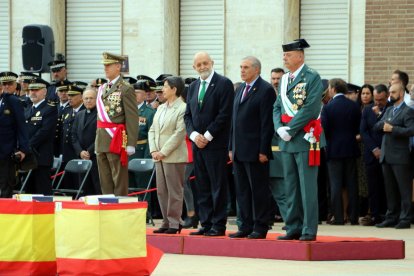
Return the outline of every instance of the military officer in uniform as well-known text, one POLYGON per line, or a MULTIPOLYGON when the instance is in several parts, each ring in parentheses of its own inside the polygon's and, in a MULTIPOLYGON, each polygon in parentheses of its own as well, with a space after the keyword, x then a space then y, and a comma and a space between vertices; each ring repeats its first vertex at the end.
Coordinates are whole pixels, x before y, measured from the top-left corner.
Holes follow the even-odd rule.
POLYGON ((6 198, 11 197, 16 178, 16 172, 15 161, 22 161, 29 151, 29 146, 28 135, 25 123, 23 108, 18 99, 12 95, 4 92, 16 83, 17 75, 12 72, 2 72, 0 75, 0 82, 4 90, 0 90, 0 174, 0 198, 6 198))
POLYGON ((57 94, 59 98, 59 104, 57 105, 58 113, 58 119, 55 133, 54 148, 54 156, 59 157, 63 152, 63 127, 62 123, 64 118, 66 114, 69 114, 70 108, 67 92, 68 92, 68 87, 71 83, 65 80, 64 81, 60 81, 55 84, 57 94))
POLYGON ((32 103, 30 99, 28 85, 29 87, 30 81, 30 80, 38 77, 38 76, 30 72, 21 72, 21 74, 19 76, 19 82, 21 86, 21 90, 22 92, 19 98, 24 108, 31 105, 32 103))
POLYGON ((47 95, 46 97, 47 101, 52 102, 56 104, 60 101, 56 92, 56 87, 55 83, 68 79, 67 78, 66 62, 63 60, 56 60, 49 63, 48 64, 52 73, 52 77, 53 83, 48 87, 47 91, 47 95))
POLYGON ((319 74, 304 63, 304 49, 311 46, 303 39, 299 39, 282 46, 284 54, 283 59, 285 66, 289 71, 282 78, 279 88, 279 95, 274 107, 274 123, 276 132, 281 138, 279 146, 282 153, 283 168, 288 208, 286 216, 286 223, 287 231, 285 236, 279 236, 279 240, 289 240, 298 239, 304 241, 311 241, 316 239, 318 223, 317 176, 318 166, 309 166, 310 162, 316 164, 314 157, 317 153, 314 149, 310 152, 310 148, 318 144, 320 137, 317 130, 321 130, 320 120, 317 120, 320 114, 323 88, 319 74))
POLYGON ((139 132, 136 145, 136 149, 135 154, 130 156, 130 158, 152 158, 149 152, 148 139, 148 131, 152 124, 153 119, 155 112, 153 108, 145 104, 145 93, 151 89, 149 81, 141 80, 133 85, 135 91, 137 106, 138 108, 139 120, 138 124, 139 128, 139 132))
POLYGON ((97 93, 98 89, 102 84, 107 83, 107 80, 104 78, 98 78, 94 80, 93 79, 90 86, 94 89, 97 93))
POLYGON ((37 168, 33 170, 30 176, 26 191, 29 193, 36 193, 48 195, 52 194, 50 171, 53 164, 53 143, 54 135, 50 135, 55 132, 57 121, 57 109, 55 105, 46 100, 47 87, 49 84, 41 78, 31 79, 31 83, 29 84, 30 98, 33 104, 25 110, 25 115, 29 137, 29 143, 37 158, 37 168))
POLYGON ((97 154, 97 158, 102 191, 103 194, 114 194, 120 196, 125 196, 128 192, 128 159, 127 155, 131 155, 135 153, 136 142, 138 137, 138 124, 139 118, 137 110, 134 88, 128 82, 124 81, 120 73, 124 57, 105 52, 103 54, 103 61, 107 83, 99 87, 98 91, 97 104, 98 114, 97 133, 95 143, 95 149, 97 154))
POLYGON ((146 92, 146 96, 145 103, 155 109, 157 109, 157 108, 160 104, 157 100, 156 92, 157 88, 157 86, 154 80, 151 78, 145 75, 138 75, 137 78, 138 82, 140 80, 148 80, 151 88, 151 90, 147 91, 146 92))

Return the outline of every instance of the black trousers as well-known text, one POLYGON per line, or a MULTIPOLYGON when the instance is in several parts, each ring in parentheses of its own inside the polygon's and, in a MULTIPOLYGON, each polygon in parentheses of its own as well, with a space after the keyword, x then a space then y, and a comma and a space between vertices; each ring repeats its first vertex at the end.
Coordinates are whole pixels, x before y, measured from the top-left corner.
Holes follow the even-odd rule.
POLYGON ((342 196, 342 188, 345 187, 347 191, 349 200, 348 213, 350 219, 352 223, 358 223, 358 184, 357 177, 356 158, 344 158, 342 159, 332 159, 328 161, 329 176, 331 191, 331 209, 334 216, 336 222, 340 223, 344 223, 344 214, 342 196))
POLYGON ((384 183, 384 179, 381 166, 378 160, 370 164, 366 164, 365 167, 367 179, 368 189, 369 205, 371 216, 377 220, 384 216, 387 208, 386 205, 386 201, 384 183))
POLYGON ((51 168, 50 166, 38 166, 37 168, 33 170, 27 184, 26 193, 52 195, 52 189, 50 176, 51 168))
POLYGON ((269 163, 251 162, 241 162, 236 159, 233 162, 235 182, 236 197, 240 213, 238 215, 241 221, 241 224, 238 230, 245 232, 252 232, 252 231, 264 234, 268 232, 268 226, 274 212, 274 205, 272 205, 272 193, 270 189, 269 178, 269 163))
POLYGON ((387 207, 386 220, 396 222, 400 221, 407 222, 411 222, 411 212, 410 214, 412 191, 412 173, 410 170, 412 164, 388 164, 385 160, 382 164, 382 168, 384 177, 385 184, 385 188, 387 203, 387 207))
POLYGON ((14 185, 15 187, 16 175, 16 169, 14 161, 9 158, 4 160, 0 160, 0 197, 3 198, 9 198, 12 196, 13 190, 14 185))
POLYGON ((195 185, 197 197, 198 210, 201 226, 207 229, 214 229, 218 231, 225 231, 227 220, 227 198, 228 186, 227 167, 228 152, 226 149, 208 150, 200 150, 196 149, 193 151, 194 165, 194 171, 196 179, 195 185))

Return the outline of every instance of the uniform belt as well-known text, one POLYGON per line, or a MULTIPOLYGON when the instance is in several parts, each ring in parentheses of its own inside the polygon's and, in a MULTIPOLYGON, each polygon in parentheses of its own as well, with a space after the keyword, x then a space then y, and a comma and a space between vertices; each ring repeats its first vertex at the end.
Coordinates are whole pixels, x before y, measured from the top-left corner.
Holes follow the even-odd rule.
POLYGON ((280 151, 279 146, 272 146, 272 152, 280 151))
POLYGON ((139 140, 135 143, 138 145, 144 144, 148 143, 148 140, 146 139, 142 139, 144 140, 139 140))

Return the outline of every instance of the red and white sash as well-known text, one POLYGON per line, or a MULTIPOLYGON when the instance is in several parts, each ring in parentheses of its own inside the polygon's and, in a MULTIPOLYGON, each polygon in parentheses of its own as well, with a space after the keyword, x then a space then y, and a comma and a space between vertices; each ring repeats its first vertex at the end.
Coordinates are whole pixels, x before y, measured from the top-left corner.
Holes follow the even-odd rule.
MULTIPOLYGON (((98 90, 97 103, 98 119, 103 122, 106 123, 112 123, 106 110, 103 101, 103 91, 105 91, 107 86, 106 82, 105 84, 101 85, 98 90)), ((105 129, 110 136, 113 137, 116 130, 115 126, 114 128, 105 128, 105 129)))

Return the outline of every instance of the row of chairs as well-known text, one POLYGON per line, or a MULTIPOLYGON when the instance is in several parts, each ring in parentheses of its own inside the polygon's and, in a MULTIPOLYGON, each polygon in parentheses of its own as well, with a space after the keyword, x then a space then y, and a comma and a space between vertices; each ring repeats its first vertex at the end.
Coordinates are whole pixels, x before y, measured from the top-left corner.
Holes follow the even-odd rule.
MULTIPOLYGON (((77 200, 83 192, 83 188, 92 167, 92 161, 88 160, 76 159, 70 160, 65 167, 55 188, 55 185, 57 177, 61 168, 62 162, 61 158, 55 158, 53 163, 52 172, 54 175, 52 182, 53 193, 74 195, 74 199, 77 200), (78 189, 66 189, 60 188, 64 178, 67 173, 73 173, 81 176, 81 182, 78 189)), ((140 159, 136 158, 129 161, 128 164, 128 170, 133 174, 143 174, 152 173, 147 183, 139 186, 146 188, 128 188, 130 193, 144 191, 143 200, 144 202, 147 198, 147 191, 150 187, 155 174, 155 166, 152 159, 140 159)), ((20 175, 24 175, 21 187, 18 193, 24 193, 29 178, 33 170, 27 171, 19 171, 20 175)))

